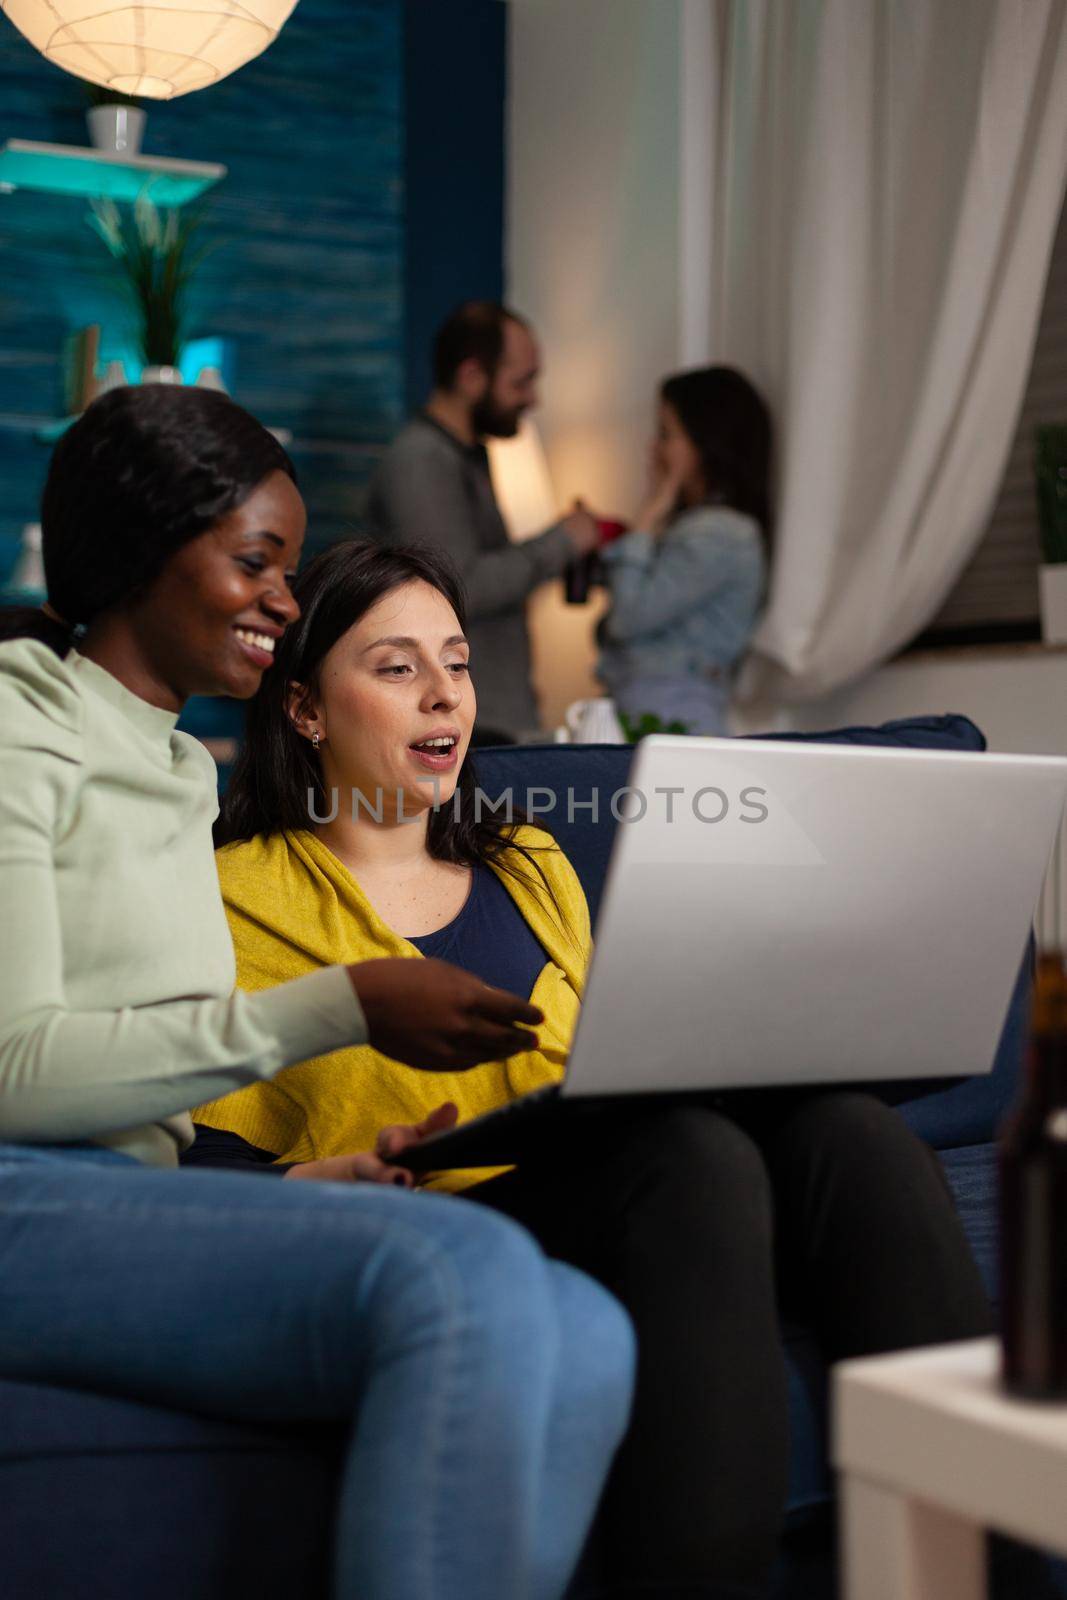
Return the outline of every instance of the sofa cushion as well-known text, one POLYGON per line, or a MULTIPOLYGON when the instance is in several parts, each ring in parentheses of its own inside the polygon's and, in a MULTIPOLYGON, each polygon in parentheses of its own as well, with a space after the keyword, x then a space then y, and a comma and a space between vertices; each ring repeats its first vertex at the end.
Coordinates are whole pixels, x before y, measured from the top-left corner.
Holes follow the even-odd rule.
POLYGON ((992 1304, 999 1305, 997 1147, 993 1142, 938 1151, 939 1158, 952 1191, 955 1203, 992 1304))
POLYGON ((805 733, 779 732, 749 736, 754 738, 796 742, 821 742, 897 747, 983 751, 988 746, 984 734, 967 716, 953 713, 912 717, 890 721, 880 725, 860 725, 839 729, 805 733))
POLYGON ((83 1600, 125 1600, 150 1595, 156 1600, 226 1600, 252 1594, 259 1600, 325 1600, 342 1435, 324 1427, 272 1428, 225 1422, 66 1388, 0 1381, 0 1564, 4 1593, 12 1597, 77 1595, 83 1600))
MULTIPOLYGON (((307 1428, 288 1434, 270 1426, 236 1423, 115 1397, 45 1384, 0 1379, 0 1402, 4 1419, 0 1437, 0 1469, 10 1460, 23 1460, 29 1456, 57 1458, 71 1452, 106 1457, 145 1451, 242 1451, 254 1453, 278 1448, 279 1438, 311 1440, 316 1430, 307 1428)), ((331 1436, 330 1428, 317 1429, 323 1439, 331 1436)))

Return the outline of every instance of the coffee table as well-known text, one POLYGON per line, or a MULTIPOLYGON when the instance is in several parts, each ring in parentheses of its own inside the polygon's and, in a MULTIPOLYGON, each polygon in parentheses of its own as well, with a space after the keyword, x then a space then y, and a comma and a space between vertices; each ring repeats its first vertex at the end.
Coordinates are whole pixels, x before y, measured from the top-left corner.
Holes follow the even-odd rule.
POLYGON ((1010 1399, 998 1390, 999 1341, 983 1339, 840 1363, 834 1370, 834 1462, 841 1475, 841 1541, 845 1600, 979 1600, 985 1593, 985 1528, 1067 1556, 1067 1405, 1042 1405, 1010 1399))

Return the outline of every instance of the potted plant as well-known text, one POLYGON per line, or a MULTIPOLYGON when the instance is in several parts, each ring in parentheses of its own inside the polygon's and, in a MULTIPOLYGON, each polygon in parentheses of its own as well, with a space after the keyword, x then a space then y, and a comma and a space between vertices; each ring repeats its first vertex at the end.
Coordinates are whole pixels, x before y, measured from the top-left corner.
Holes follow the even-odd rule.
POLYGON ((1046 643, 1067 643, 1067 424, 1039 426, 1035 431, 1035 469, 1038 512, 1043 561, 1039 575, 1042 635, 1046 643))
POLYGON ((110 200, 92 200, 89 221, 120 266, 125 288, 137 310, 139 341, 145 365, 141 382, 181 382, 179 363, 187 316, 187 289, 193 273, 204 252, 189 248, 200 223, 199 215, 187 209, 159 210, 144 192, 129 212, 110 200))
POLYGON ((98 85, 86 83, 86 88, 90 104, 86 115, 91 144, 101 151, 136 156, 140 150, 146 119, 146 113, 141 102, 134 97, 98 85))
POLYGON ((658 734, 685 735, 689 734, 689 725, 678 720, 672 720, 665 723, 658 715, 646 712, 638 718, 631 717, 620 711, 618 716, 628 743, 637 744, 645 737, 658 734))

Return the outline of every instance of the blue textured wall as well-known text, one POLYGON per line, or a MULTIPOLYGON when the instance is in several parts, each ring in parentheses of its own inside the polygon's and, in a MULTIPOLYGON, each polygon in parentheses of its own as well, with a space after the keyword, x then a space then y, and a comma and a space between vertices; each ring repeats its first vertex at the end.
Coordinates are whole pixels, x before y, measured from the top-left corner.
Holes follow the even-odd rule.
MULTIPOLYGON (((319 544, 353 530, 361 485, 404 413, 404 0, 302 0, 277 42, 264 56, 215 88, 150 108, 145 152, 225 162, 230 174, 212 193, 207 230, 215 246, 197 284, 193 333, 229 335, 236 344, 236 398, 268 423, 292 429, 294 455, 311 511, 311 536, 319 544)), ((86 205, 78 199, 21 193, 0 197, 0 572, 11 563, 22 523, 35 517, 48 451, 32 440, 33 427, 61 414, 60 348, 67 329, 127 315, 112 286, 110 261, 85 224, 86 205)), ((49 66, 0 15, 0 136, 85 144, 83 89, 75 79, 49 66)))
POLYGON ((406 141, 404 174, 407 214, 405 291, 407 396, 410 409, 421 403, 430 384, 432 337, 437 326, 460 301, 471 298, 502 299, 504 291, 505 103, 507 7, 502 0, 407 0, 405 50, 406 141))

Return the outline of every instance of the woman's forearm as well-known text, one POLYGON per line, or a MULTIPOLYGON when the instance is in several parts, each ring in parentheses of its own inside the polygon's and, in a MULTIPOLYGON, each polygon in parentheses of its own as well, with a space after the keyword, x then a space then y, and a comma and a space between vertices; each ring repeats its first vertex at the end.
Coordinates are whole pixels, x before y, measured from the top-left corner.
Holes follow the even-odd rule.
POLYGON ((8 1020, 0 1038, 0 1136, 18 1140, 64 1140, 86 1138, 161 1120, 265 1078, 292 1063, 366 1040, 363 1016, 346 970, 334 966, 257 994, 237 993, 221 999, 182 1000, 119 1011, 76 1012, 53 1003, 8 1020))

